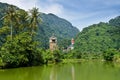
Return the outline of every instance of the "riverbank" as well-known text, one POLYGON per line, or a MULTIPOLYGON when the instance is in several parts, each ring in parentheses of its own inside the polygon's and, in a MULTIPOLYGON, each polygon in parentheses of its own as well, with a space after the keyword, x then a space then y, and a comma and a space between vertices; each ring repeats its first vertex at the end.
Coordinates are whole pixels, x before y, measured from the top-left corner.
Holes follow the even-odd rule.
POLYGON ((62 62, 60 63, 77 63, 87 61, 84 59, 62 59, 62 62))
MULTIPOLYGON (((119 59, 112 61, 105 61, 105 60, 101 58, 99 59, 62 59, 58 62, 50 61, 48 61, 47 65, 52 65, 55 64, 60 63, 61 64, 74 63, 82 63, 80 62, 84 63, 85 61, 85 63, 90 61, 95 62, 93 61, 104 62, 109 62, 116 65, 117 64, 118 66, 118 63, 120 67, 120 59, 119 59)), ((6 64, 3 64, 1 58, 0 61, 0 69, 4 68, 4 65, 6 64)), ((46 65, 47 64, 44 64, 42 65, 46 65)), ((39 65, 38 65, 36 66, 41 66, 39 65)), ((27 65, 26 67, 28 67, 27 65)), ((18 66, 18 68, 19 68, 19 67, 18 66)))
POLYGON ((63 59, 62 58, 61 63, 77 63, 84 62, 95 61, 104 62, 108 62, 116 64, 120 64, 120 58, 119 60, 111 61, 106 61, 103 59, 93 59, 89 60, 85 59, 63 59))

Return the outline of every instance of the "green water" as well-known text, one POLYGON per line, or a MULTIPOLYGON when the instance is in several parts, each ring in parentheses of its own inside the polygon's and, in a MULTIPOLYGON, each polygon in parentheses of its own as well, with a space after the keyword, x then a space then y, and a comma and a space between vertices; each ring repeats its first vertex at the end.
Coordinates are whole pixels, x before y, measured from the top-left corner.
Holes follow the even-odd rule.
POLYGON ((117 65, 112 64, 114 63, 107 63, 95 61, 90 61, 88 62, 77 63, 71 64, 62 64, 43 66, 32 67, 22 68, 10 69, 0 70, 0 80, 120 80, 120 67, 117 65))

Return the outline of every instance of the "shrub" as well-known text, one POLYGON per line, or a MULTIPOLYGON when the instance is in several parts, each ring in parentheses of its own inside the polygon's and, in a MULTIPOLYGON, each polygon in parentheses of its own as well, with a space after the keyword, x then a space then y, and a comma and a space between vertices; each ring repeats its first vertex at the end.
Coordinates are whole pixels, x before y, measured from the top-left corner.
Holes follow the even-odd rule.
POLYGON ((118 51, 114 49, 110 49, 106 51, 105 51, 103 55, 104 59, 104 60, 109 61, 113 61, 114 60, 114 56, 119 53, 118 52, 118 51))

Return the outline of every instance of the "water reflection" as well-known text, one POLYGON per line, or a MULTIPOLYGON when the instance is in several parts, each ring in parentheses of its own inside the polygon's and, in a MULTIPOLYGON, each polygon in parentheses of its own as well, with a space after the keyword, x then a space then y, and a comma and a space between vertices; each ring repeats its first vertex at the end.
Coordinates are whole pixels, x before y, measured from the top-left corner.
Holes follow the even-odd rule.
POLYGON ((42 73, 40 72, 44 72, 41 70, 44 70, 40 68, 42 67, 31 67, 27 68, 22 68, 10 69, 6 69, 1 71, 0 69, 0 80, 42 80, 38 78, 42 76, 41 75, 42 73))
POLYGON ((67 80, 65 79, 70 80, 75 80, 75 66, 72 64, 67 64, 70 66, 68 67, 65 65, 64 64, 61 68, 59 67, 61 66, 57 65, 52 66, 49 77, 50 79, 48 80, 64 80, 62 79, 67 80), (69 77, 68 78, 68 76, 69 76, 69 77))
POLYGON ((115 66, 113 62, 106 61, 108 62, 104 62, 103 65, 105 68, 109 68, 107 67, 111 68, 114 68, 115 66))
POLYGON ((72 64, 71 70, 72 76, 72 80, 75 80, 75 70, 73 65, 72 64))
POLYGON ((57 71, 56 66, 53 66, 50 73, 50 80, 57 80, 57 74, 56 69, 57 71))
POLYGON ((72 64, 61 64, 46 66, 32 67, 26 68, 22 68, 10 69, 0 70, 0 80, 89 80, 87 79, 92 80, 119 80, 120 78, 119 73, 120 75, 120 66, 115 65, 111 63, 107 63, 94 61, 89 62, 89 61, 87 62, 83 62, 79 64, 80 63, 72 64))

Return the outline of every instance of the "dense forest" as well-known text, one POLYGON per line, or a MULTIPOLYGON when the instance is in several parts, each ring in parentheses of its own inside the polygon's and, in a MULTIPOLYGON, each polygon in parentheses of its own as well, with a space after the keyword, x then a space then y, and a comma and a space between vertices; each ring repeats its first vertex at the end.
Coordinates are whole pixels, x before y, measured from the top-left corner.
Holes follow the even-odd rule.
POLYGON ((119 50, 120 48, 120 16, 119 16, 115 18, 110 20, 108 23, 101 22, 98 24, 94 24, 85 28, 76 36, 75 45, 75 49, 80 52, 85 53, 102 53, 107 50, 110 49, 115 49, 119 50))

